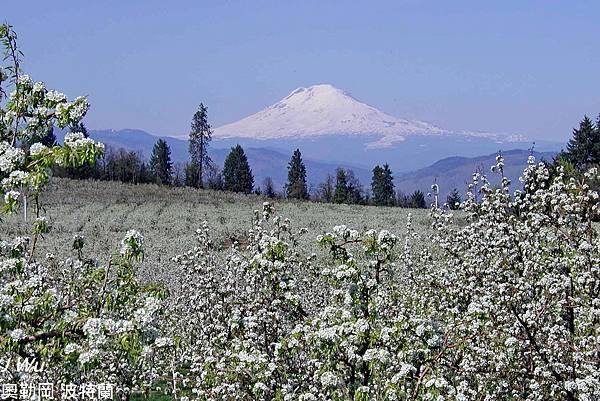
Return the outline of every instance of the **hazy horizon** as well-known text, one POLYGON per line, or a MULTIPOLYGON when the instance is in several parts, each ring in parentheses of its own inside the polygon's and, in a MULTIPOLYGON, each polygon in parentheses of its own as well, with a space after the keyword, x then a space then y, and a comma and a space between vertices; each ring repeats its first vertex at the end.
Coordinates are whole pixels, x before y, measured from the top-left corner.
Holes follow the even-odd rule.
POLYGON ((191 117, 200 101, 209 107, 209 121, 216 127, 246 117, 280 100, 296 88, 327 82, 349 93, 355 98, 396 117, 426 121, 444 128, 524 135, 532 139, 566 141, 584 113, 595 119, 600 110, 600 94, 596 83, 600 60, 594 41, 600 35, 600 4, 592 2, 566 3, 538 1, 524 3, 515 1, 490 4, 473 1, 442 2, 388 1, 365 5, 335 1, 327 2, 282 3, 273 1, 201 3, 186 1, 166 3, 156 1, 108 2, 85 4, 70 2, 53 3, 37 1, 4 5, 1 19, 15 26, 24 55, 23 69, 35 79, 44 79, 48 86, 64 90, 69 96, 88 95, 92 106, 85 121, 91 129, 139 128, 158 135, 176 135, 188 132, 191 117))

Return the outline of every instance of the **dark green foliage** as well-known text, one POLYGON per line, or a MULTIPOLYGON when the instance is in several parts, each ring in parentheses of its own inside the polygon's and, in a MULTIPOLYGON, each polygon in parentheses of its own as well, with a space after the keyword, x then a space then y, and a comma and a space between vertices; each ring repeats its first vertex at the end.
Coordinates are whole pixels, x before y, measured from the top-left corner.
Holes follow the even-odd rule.
POLYGON ((57 139, 54 133, 54 131, 53 127, 50 127, 46 134, 41 138, 40 143, 48 147, 52 147, 56 145, 57 143, 57 139))
POLYGON ((386 164, 382 167, 378 165, 373 169, 373 174, 371 188, 373 196, 372 203, 378 206, 393 206, 395 202, 393 176, 388 164, 386 164))
POLYGON ((288 165, 288 182, 286 185, 286 193, 288 198, 299 199, 308 199, 308 193, 306 181, 306 169, 301 156, 299 149, 296 149, 293 154, 291 160, 288 165))
POLYGON ((333 197, 333 203, 360 204, 364 203, 364 198, 362 186, 352 170, 345 170, 339 167, 336 172, 336 182, 333 197))
POLYGON ((150 171, 155 181, 160 184, 171 184, 172 170, 173 164, 170 155, 171 153, 168 144, 162 139, 158 139, 153 148, 152 154, 150 158, 149 165, 150 171))
POLYGON ((234 147, 231 150, 225 161, 223 171, 224 185, 224 189, 233 192, 239 192, 248 194, 252 193, 254 181, 252 173, 245 154, 242 147, 239 144, 234 147))
POLYGON ((208 154, 208 145, 212 138, 212 130, 207 118, 207 108, 201 103, 193 118, 191 125, 191 131, 189 137, 189 144, 190 164, 194 167, 186 173, 186 185, 196 187, 203 187, 203 170, 211 164, 211 160, 208 154), (195 177, 188 177, 188 173, 197 175, 195 177))
MULTIPOLYGON (((559 169, 562 169, 563 175, 565 180, 580 180, 585 172, 592 167, 600 167, 600 115, 594 125, 589 117, 585 116, 580 123, 579 127, 573 130, 573 135, 568 144, 567 149, 562 151, 553 159, 552 163, 546 162, 550 172, 548 186, 559 174, 559 169)), ((600 190, 600 183, 596 180, 592 180, 589 184, 592 189, 596 190, 600 190)))
POLYGON ((333 197, 333 203, 346 203, 348 199, 347 179, 346 173, 342 168, 338 168, 336 172, 336 182, 333 197))
POLYGON ((274 188, 274 186, 273 181, 271 177, 266 177, 263 182, 263 194, 267 197, 272 199, 277 197, 277 194, 274 188))
POLYGON ((53 167, 53 176, 81 179, 93 179, 107 181, 117 181, 134 184, 154 182, 146 164, 139 153, 121 148, 117 149, 107 146, 103 157, 96 161, 95 165, 87 166, 82 166, 78 168, 63 168, 56 166, 53 167))
POLYGON ((44 130, 38 130, 30 134, 28 138, 22 142, 23 147, 29 148, 32 144, 37 143, 41 143, 48 147, 54 147, 57 143, 57 139, 54 133, 54 129, 52 126, 44 130))
POLYGON ((414 208, 427 208, 426 204, 425 197, 423 192, 419 190, 416 190, 410 197, 409 203, 409 207, 414 208))
POLYGON ((364 204, 365 198, 363 188, 358 179, 355 175, 353 170, 350 169, 346 170, 347 192, 347 204, 364 204))
POLYGON ((381 166, 377 165, 373 168, 372 173, 371 189, 373 196, 373 205, 382 205, 381 199, 382 193, 382 182, 383 170, 381 166))
POLYGON ((600 164, 600 116, 595 125, 589 117, 585 116, 580 123, 579 128, 573 130, 573 136, 569 142, 565 154, 566 158, 579 170, 582 171, 594 165, 600 164))
POLYGON ((193 187, 197 188, 200 187, 199 179, 200 177, 198 169, 198 165, 195 163, 189 162, 191 163, 186 163, 185 168, 185 186, 193 187))
POLYGON ((462 198, 459 192, 455 187, 447 197, 446 202, 448 206, 451 210, 455 210, 459 209, 459 206, 462 201, 462 198))

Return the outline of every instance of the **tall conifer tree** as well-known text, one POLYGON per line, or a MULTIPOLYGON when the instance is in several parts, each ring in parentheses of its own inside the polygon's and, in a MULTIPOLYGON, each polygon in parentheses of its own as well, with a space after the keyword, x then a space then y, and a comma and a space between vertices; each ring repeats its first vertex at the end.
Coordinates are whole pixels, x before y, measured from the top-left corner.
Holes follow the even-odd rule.
POLYGON ((347 179, 346 172, 342 168, 338 168, 336 172, 336 181, 335 188, 333 196, 333 203, 348 203, 348 196, 347 179))
POLYGON ((306 169, 301 156, 299 149, 296 149, 293 154, 288 166, 288 182, 286 185, 287 198, 302 199, 308 199, 308 193, 306 181, 306 169))
POLYGON ((239 192, 248 194, 252 192, 254 183, 253 175, 246 156, 242 147, 239 144, 232 148, 225 161, 223 171, 224 186, 226 191, 239 192))
POLYGON ((159 139, 154 146, 150 160, 149 165, 151 173, 156 181, 161 184, 170 184, 171 182, 173 164, 170 157, 171 153, 169 146, 163 139, 159 139))
POLYGON ((455 187, 447 197, 446 202, 449 208, 453 210, 457 210, 458 209, 461 202, 462 202, 462 198, 459 192, 455 187))
POLYGON ((573 136, 567 146, 566 157, 578 170, 585 170, 588 166, 595 165, 600 163, 600 117, 595 125, 589 117, 585 116, 580 123, 579 128, 573 130, 573 136))
POLYGON ((395 202, 395 193, 392 172, 387 163, 382 167, 378 165, 373 169, 373 174, 371 186, 373 197, 373 204, 379 206, 392 206, 395 202))
POLYGON ((201 103, 192 120, 191 129, 189 136, 189 145, 190 163, 191 167, 186 174, 186 185, 200 188, 203 187, 203 174, 204 168, 209 166, 211 162, 208 152, 208 145, 212 138, 212 132, 210 124, 208 123, 207 108, 201 103))

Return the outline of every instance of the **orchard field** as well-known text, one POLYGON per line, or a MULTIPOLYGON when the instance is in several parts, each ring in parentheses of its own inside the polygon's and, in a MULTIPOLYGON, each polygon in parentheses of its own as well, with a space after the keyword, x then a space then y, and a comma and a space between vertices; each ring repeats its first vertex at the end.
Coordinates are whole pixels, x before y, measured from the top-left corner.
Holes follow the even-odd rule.
MULTIPOLYGON (((128 230, 137 229, 145 238, 144 262, 139 268, 144 279, 168 279, 172 258, 192 248, 197 242, 195 232, 206 220, 214 231, 215 238, 224 251, 237 239, 242 244, 251 225, 253 210, 262 209, 263 202, 268 199, 259 196, 235 194, 230 192, 169 187, 149 184, 133 185, 107 181, 86 181, 55 178, 41 195, 53 233, 40 241, 40 251, 53 253, 58 257, 73 256, 71 241, 76 234, 84 237, 86 250, 91 254, 108 256, 116 250, 119 243, 128 230)), ((273 205, 280 215, 291 220, 296 227, 304 227, 309 231, 299 239, 307 254, 324 252, 316 241, 316 237, 329 231, 341 221, 350 227, 365 231, 370 228, 387 229, 401 236, 405 230, 408 213, 412 214, 415 227, 419 232, 428 233, 431 228, 431 220, 427 209, 408 209, 354 205, 339 205, 298 201, 276 200, 273 205)), ((3 229, 7 236, 16 236, 27 233, 31 222, 25 222, 21 212, 3 217, 3 229)))

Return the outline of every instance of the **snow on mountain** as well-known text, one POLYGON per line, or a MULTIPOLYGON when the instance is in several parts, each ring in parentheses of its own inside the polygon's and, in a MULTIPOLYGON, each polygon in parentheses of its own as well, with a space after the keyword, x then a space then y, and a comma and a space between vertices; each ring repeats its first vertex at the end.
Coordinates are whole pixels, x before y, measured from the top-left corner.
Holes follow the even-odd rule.
POLYGON ((485 138, 501 142, 523 142, 525 138, 518 136, 505 136, 496 134, 465 132, 453 132, 425 122, 394 117, 358 100, 341 90, 329 84, 322 84, 294 90, 286 97, 275 104, 253 115, 215 129, 214 137, 218 139, 243 138, 260 140, 309 138, 319 136, 342 135, 362 136, 377 135, 376 139, 367 144, 367 148, 386 148, 404 140, 408 137, 416 135, 438 136, 454 135, 485 138))

